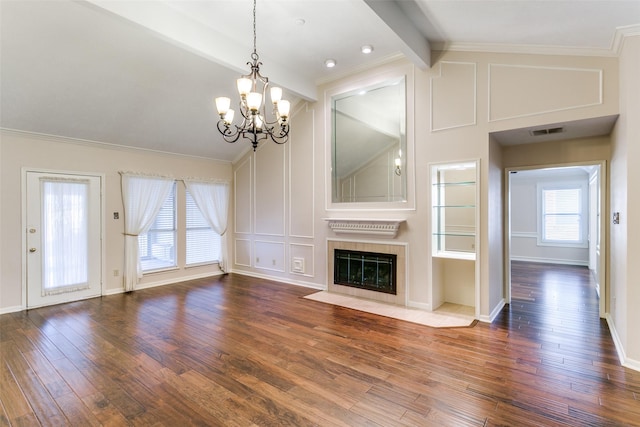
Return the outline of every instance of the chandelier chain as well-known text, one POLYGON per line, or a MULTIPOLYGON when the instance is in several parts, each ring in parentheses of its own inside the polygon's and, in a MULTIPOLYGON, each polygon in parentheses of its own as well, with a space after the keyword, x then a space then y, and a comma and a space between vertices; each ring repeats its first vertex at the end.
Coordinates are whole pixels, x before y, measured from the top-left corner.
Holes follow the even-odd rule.
POLYGON ((256 39, 257 41, 256 28, 256 0, 254 0, 253 3, 253 52, 257 59, 257 46, 256 39))

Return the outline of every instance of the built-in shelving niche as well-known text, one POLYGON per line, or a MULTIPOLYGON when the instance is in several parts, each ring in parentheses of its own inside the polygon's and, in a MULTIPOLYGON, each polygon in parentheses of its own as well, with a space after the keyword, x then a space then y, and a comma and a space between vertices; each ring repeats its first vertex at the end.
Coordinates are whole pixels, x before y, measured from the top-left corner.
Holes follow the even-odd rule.
POLYGON ((431 224, 431 276, 432 308, 436 311, 440 308, 451 310, 457 309, 466 314, 472 313, 478 318, 478 304, 477 300, 479 280, 478 247, 479 241, 477 232, 478 228, 479 174, 478 161, 435 164, 431 166, 431 193, 432 197, 431 224))

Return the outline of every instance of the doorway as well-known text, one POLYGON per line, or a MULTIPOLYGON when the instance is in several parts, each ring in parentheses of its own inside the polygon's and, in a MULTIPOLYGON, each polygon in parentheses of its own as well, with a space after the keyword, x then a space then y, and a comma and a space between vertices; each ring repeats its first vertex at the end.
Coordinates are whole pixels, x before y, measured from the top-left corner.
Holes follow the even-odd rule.
POLYGON ((512 261, 519 261, 568 265, 581 265, 589 268, 599 300, 599 316, 604 317, 606 313, 605 258, 604 235, 606 226, 602 212, 606 212, 604 204, 606 199, 606 178, 605 161, 520 168, 507 168, 505 177, 507 201, 506 206, 506 225, 507 231, 505 256, 506 302, 511 303, 512 261), (545 196, 548 202, 545 210, 545 196), (580 209, 576 211, 579 202, 580 209))
POLYGON ((23 195, 25 230, 24 241, 26 273, 26 307, 32 308, 94 297, 101 295, 102 259, 102 223, 101 176, 26 170, 25 175, 25 191, 23 195))

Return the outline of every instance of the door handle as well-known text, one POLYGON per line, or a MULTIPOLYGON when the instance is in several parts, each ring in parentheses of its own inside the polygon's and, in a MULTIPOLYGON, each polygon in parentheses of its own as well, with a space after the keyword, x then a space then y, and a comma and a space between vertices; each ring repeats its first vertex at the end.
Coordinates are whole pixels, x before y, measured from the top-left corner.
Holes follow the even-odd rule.
POLYGON ((36 248, 31 248, 30 247, 29 252, 32 253, 36 252, 36 248))

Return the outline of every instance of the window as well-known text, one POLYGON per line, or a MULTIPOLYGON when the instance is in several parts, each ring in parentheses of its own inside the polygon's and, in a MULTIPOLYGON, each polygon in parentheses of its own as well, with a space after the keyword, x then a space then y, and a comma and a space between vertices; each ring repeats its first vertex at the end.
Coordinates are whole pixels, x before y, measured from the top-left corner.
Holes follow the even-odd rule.
POLYGON ((176 186, 174 182, 171 191, 165 200, 161 209, 147 233, 138 236, 139 252, 142 268, 145 272, 167 268, 176 267, 176 252, 175 248, 176 236, 176 186))
POLYGON ((220 236, 214 232, 206 221, 188 189, 186 192, 186 265, 194 265, 215 262, 219 260, 221 247, 220 236))
POLYGON ((585 193, 583 185, 577 184, 574 186, 568 186, 561 188, 542 187, 541 192, 541 243, 545 244, 574 245, 582 246, 586 244, 586 200, 583 200, 585 193))

